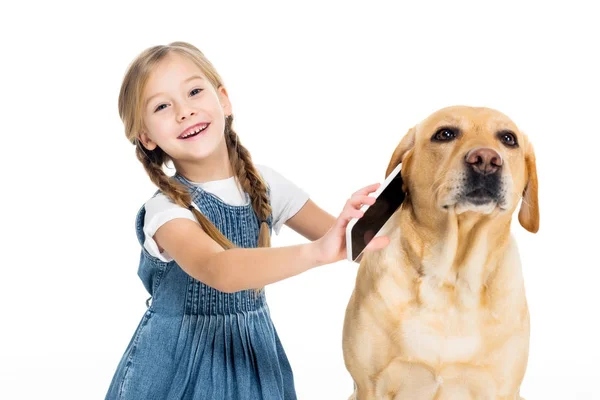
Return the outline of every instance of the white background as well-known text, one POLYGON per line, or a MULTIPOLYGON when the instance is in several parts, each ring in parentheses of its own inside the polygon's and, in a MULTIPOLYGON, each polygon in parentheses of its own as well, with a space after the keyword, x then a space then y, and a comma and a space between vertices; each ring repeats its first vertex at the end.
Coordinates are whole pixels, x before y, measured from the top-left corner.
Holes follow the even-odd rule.
MULTIPOLYGON (((223 76, 233 104, 237 132, 257 163, 268 164, 309 192, 315 202, 336 216, 353 190, 381 180, 394 147, 409 128, 438 108, 458 104, 494 107, 509 115, 530 137, 536 148, 540 184, 541 230, 534 236, 514 222, 513 226, 521 251, 532 322, 530 361, 521 394, 528 399, 599 399, 600 358, 598 318, 600 305, 597 196, 600 111, 597 12, 579 2, 551 3, 413 2, 402 4, 363 2, 149 2, 114 4, 81 2, 70 4, 55 1, 2 5, 1 95, 3 168, 0 300, 0 399, 102 399, 119 360, 145 308, 146 293, 137 275, 139 249, 134 230, 134 214, 155 190, 126 139, 117 111, 118 90, 128 63, 144 48, 177 40, 189 41, 202 49, 223 76)), ((342 261, 272 285, 266 289, 273 317, 293 367, 299 399, 346 399, 353 388, 342 360, 341 337, 343 317, 358 265, 342 261)), ((272 242, 278 246, 305 242, 303 238, 286 228, 272 242)))

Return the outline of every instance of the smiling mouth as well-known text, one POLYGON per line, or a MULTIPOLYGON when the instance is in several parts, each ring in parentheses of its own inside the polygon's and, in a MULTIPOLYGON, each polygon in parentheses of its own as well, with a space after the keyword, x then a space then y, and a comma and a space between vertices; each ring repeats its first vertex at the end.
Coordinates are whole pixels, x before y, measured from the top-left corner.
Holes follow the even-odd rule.
POLYGON ((207 129, 210 124, 211 123, 206 123, 206 124, 199 126, 195 129, 192 131, 178 137, 178 139, 184 139, 182 140, 188 139, 194 137, 198 135, 207 129))

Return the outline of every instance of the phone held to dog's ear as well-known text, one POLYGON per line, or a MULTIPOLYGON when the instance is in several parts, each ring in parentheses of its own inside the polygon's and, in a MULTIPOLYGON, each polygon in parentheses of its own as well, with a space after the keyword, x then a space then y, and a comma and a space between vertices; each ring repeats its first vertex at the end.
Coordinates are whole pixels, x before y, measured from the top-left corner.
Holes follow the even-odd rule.
POLYGON ((401 164, 398 164, 372 196, 376 198, 375 204, 369 205, 364 205, 361 209, 365 214, 360 218, 353 218, 349 223, 346 230, 346 237, 347 259, 350 261, 357 261, 370 241, 378 234, 380 230, 400 206, 405 198, 405 194, 403 191, 403 182, 401 174, 401 164))

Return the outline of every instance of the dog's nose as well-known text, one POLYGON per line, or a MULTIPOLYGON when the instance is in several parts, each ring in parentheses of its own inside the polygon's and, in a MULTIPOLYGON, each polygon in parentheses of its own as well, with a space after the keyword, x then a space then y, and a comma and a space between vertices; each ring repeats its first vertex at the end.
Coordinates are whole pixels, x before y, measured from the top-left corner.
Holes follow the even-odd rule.
POLYGON ((502 165, 502 158, 499 153, 492 149, 488 148, 477 148, 468 152, 465 158, 465 162, 473 167, 476 172, 486 175, 497 172, 502 165))

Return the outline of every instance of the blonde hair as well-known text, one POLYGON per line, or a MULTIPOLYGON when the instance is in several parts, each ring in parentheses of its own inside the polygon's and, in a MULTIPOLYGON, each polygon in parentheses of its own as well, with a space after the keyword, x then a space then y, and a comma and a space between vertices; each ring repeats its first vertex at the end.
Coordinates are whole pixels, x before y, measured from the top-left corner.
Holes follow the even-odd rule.
MULTIPOLYGON (((118 101, 119 114, 123 122, 127 139, 136 146, 136 155, 154 184, 176 204, 191 210, 204 231, 225 249, 237 247, 224 235, 200 212, 193 206, 191 195, 187 188, 175 179, 165 174, 162 166, 171 159, 159 146, 150 152, 143 146, 138 137, 144 125, 142 114, 143 90, 154 67, 170 53, 176 53, 186 57, 196 64, 216 90, 224 85, 222 79, 212 64, 197 47, 185 42, 177 41, 166 45, 159 45, 148 48, 138 55, 130 65, 123 79, 118 101)), ((271 207, 268 198, 266 185, 252 161, 249 151, 241 144, 238 136, 232 128, 233 116, 226 116, 224 133, 229 159, 233 170, 242 188, 250 197, 253 208, 259 220, 260 227, 258 247, 270 247, 270 234, 267 219, 271 213, 271 207)))

